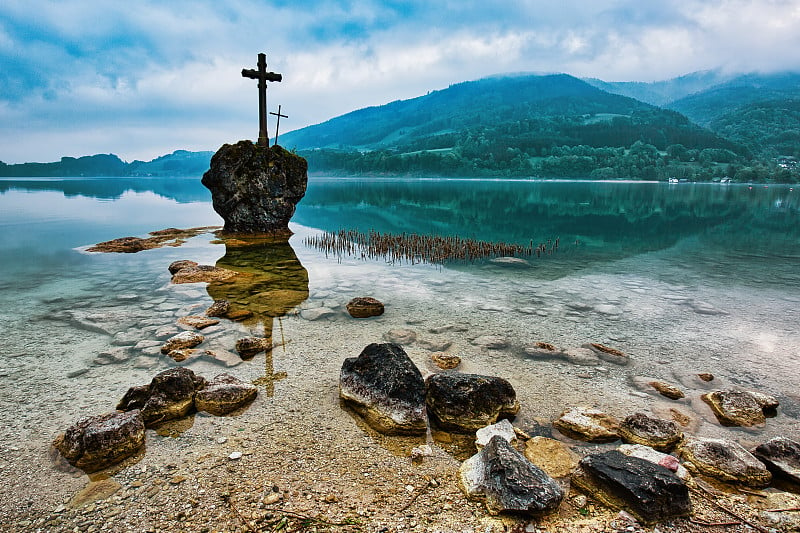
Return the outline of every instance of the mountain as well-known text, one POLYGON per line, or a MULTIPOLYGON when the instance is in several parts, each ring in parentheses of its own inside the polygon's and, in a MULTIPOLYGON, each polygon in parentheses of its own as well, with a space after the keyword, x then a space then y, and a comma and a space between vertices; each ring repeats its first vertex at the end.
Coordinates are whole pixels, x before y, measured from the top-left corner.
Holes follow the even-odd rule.
POLYGON ((62 157, 60 161, 49 163, 28 163, 8 165, 0 161, 0 177, 75 177, 79 176, 94 177, 155 176, 200 176, 208 169, 213 152, 191 152, 183 150, 178 150, 170 154, 159 157, 148 162, 136 160, 131 163, 126 163, 113 154, 101 154, 76 158, 72 157, 62 157))
POLYGON ((800 99, 800 73, 786 72, 766 75, 758 74, 748 74, 735 77, 723 83, 717 84, 697 92, 672 101, 666 104, 667 108, 680 112, 699 124, 709 126, 713 121, 746 105, 772 101, 793 100, 800 99))
POLYGON ((326 148, 352 150, 394 149, 406 152, 452 148, 473 136, 489 133, 500 143, 535 155, 554 146, 575 145, 627 147, 638 140, 661 148, 678 143, 691 147, 737 149, 735 145, 693 124, 681 115, 630 98, 608 93, 567 74, 539 76, 529 75, 490 78, 456 84, 420 97, 354 111, 323 123, 284 134, 281 139, 284 146, 301 150, 326 148))
POLYGON ((316 172, 350 174, 430 174, 464 176, 517 176, 663 179, 670 177, 705 179, 732 174, 737 168, 719 165, 741 164, 751 157, 746 148, 695 124, 679 113, 599 89, 586 82, 565 74, 499 76, 461 83, 415 98, 358 110, 319 124, 283 134, 280 139, 285 147, 298 150, 309 162, 309 168, 316 172))
POLYGON ((724 74, 718 70, 708 70, 695 72, 671 79, 653 82, 608 82, 594 78, 583 78, 586 82, 602 90, 615 94, 626 96, 661 107, 666 106, 670 103, 695 93, 701 92, 729 81, 734 76, 724 74))

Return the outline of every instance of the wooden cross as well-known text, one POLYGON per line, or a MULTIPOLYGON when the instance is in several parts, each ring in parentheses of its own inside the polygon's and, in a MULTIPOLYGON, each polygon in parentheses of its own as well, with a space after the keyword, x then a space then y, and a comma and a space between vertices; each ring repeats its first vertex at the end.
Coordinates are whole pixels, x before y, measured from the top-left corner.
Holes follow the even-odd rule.
POLYGON ((258 80, 259 98, 259 133, 258 144, 262 146, 268 146, 267 119, 267 106, 266 97, 267 81, 278 82, 282 82, 282 75, 277 73, 266 71, 267 64, 265 53, 258 53, 258 70, 250 69, 242 69, 242 76, 244 77, 258 80))
POLYGON ((281 117, 286 118, 290 118, 286 115, 281 114, 281 105, 279 105, 277 113, 273 112, 270 112, 270 114, 276 116, 277 118, 276 130, 276 134, 275 138, 274 145, 277 145, 278 139, 279 129, 280 119, 281 117))

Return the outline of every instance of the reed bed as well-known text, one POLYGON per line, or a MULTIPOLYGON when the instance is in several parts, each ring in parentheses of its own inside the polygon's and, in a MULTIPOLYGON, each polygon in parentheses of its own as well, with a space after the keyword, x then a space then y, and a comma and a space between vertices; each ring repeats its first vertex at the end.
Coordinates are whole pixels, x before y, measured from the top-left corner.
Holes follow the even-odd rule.
POLYGON ((355 257, 366 260, 382 259, 392 263, 428 264, 439 265, 447 263, 472 263, 476 261, 501 257, 529 258, 546 256, 555 253, 559 246, 559 237, 535 244, 532 239, 528 246, 510 243, 483 241, 452 236, 422 235, 411 233, 394 234, 382 233, 372 230, 366 233, 355 230, 342 229, 336 232, 328 232, 307 237, 304 241, 306 245, 324 252, 326 257, 333 256, 340 260, 344 257, 355 257))

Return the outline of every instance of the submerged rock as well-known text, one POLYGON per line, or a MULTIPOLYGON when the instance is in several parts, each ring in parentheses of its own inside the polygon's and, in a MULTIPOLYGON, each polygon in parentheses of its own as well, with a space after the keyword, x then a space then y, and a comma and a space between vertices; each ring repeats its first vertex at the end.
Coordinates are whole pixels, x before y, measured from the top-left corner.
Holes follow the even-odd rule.
POLYGON ((197 391, 195 395, 195 406, 198 411, 204 411, 217 416, 222 416, 248 404, 256 398, 258 389, 255 385, 244 382, 224 372, 214 378, 202 389, 197 391))
POLYGON ((598 343, 586 343, 581 346, 591 350, 601 359, 612 364, 623 365, 627 365, 630 361, 630 357, 626 354, 614 348, 598 343))
POLYGON ((268 348, 271 348, 271 341, 272 340, 260 337, 244 337, 236 341, 235 347, 241 358, 246 360, 250 359, 259 353, 264 351, 268 348))
POLYGON ((224 144, 212 157, 209 170, 204 174, 201 181, 211 191, 214 210, 225 220, 224 231, 238 233, 289 233, 288 223, 295 211, 296 205, 305 195, 307 184, 307 164, 306 160, 278 146, 264 147, 245 140, 232 145, 224 144))
POLYGON ((206 283, 226 281, 240 274, 235 271, 211 265, 197 265, 195 266, 187 266, 177 271, 172 277, 171 281, 176 284, 180 284, 204 282, 206 283))
POLYGON ((213 317, 225 317, 230 310, 231 306, 229 301, 224 299, 220 299, 214 301, 212 305, 205 311, 206 316, 213 317))
POLYGON ((566 436, 578 440, 597 443, 612 442, 620 438, 618 433, 619 422, 616 418, 612 417, 597 409, 576 407, 564 411, 558 419, 552 425, 566 436))
POLYGON ((485 500, 488 511, 493 514, 504 512, 510 512, 540 515, 555 511, 564 497, 563 488, 540 469, 531 463, 517 451, 502 437, 498 435, 493 437, 481 451, 463 463, 460 469, 460 479, 463 490, 470 499, 485 500))
POLYGON ((625 418, 618 428, 618 435, 627 443, 644 445, 663 452, 671 451, 683 438, 683 433, 678 428, 675 422, 649 416, 645 413, 639 412, 625 418))
POLYGON ((600 454, 587 456, 580 461, 578 469, 572 477, 572 482, 589 495, 614 508, 626 510, 644 524, 652 524, 674 517, 690 515, 692 509, 687 486, 671 470, 643 459, 627 456, 615 450, 600 454))
POLYGON ((160 349, 162 354, 167 354, 172 351, 193 348, 204 342, 204 336, 193 331, 184 331, 169 338, 160 349))
POLYGON ((670 399, 675 400, 681 399, 685 396, 684 392, 679 388, 673 385, 660 381, 652 381, 648 383, 652 387, 662 395, 670 399))
POLYGON ((426 403, 429 417, 443 430, 458 432, 473 432, 485 426, 495 423, 501 418, 514 416, 519 410, 519 404, 516 399, 516 392, 507 380, 497 377, 456 373, 442 373, 431 375, 427 380, 426 403))
POLYGON ((776 477, 785 479, 796 484, 800 484, 800 443, 791 440, 783 437, 775 437, 755 448, 752 453, 756 457, 761 460, 776 477))
POLYGON ((504 349, 509 345, 506 339, 500 336, 494 335, 483 335, 472 340, 471 344, 485 349, 494 350, 504 349))
POLYGON ((345 359, 342 365, 339 383, 339 396, 367 421, 369 425, 380 432, 390 434, 424 434, 427 429, 427 421, 425 415, 425 384, 418 369, 398 344, 369 344, 359 356, 345 359))
POLYGON ((194 267, 198 266, 197 262, 189 260, 179 260, 171 263, 168 267, 170 274, 174 275, 183 268, 194 267))
POLYGON ((355 318, 366 318, 383 315, 384 311, 384 304, 372 297, 355 297, 346 306, 348 313, 355 318))
POLYGON ((436 365, 438 367, 442 369, 448 370, 457 368, 461 364, 461 359, 459 356, 442 352, 435 352, 431 354, 431 359, 436 365))
POLYGON ((400 345, 409 345, 414 343, 417 338, 417 334, 413 330, 407 329, 395 329, 384 333, 383 338, 388 343, 400 345))
POLYGON ((219 320, 197 315, 190 315, 188 316, 180 317, 177 321, 178 325, 182 327, 197 329, 201 330, 214 325, 219 324, 219 320))
POLYGON ((545 342, 536 342, 523 348, 525 355, 535 359, 541 359, 545 360, 556 359, 565 359, 565 354, 553 344, 545 342))
POLYGON ((687 468, 723 481, 754 487, 763 487, 769 484, 772 476, 763 463, 734 441, 723 439, 690 438, 679 448, 679 454, 684 460, 687 468))
POLYGON ((70 464, 89 473, 100 470, 119 462, 141 450, 145 443, 145 425, 139 410, 132 410, 128 412, 116 412, 83 418, 56 438, 53 445, 70 464))
POLYGON ((736 426, 747 427, 764 425, 766 421, 766 414, 772 414, 779 404, 776 399, 768 395, 752 391, 743 391, 731 390, 727 391, 715 390, 700 397, 708 404, 721 424, 728 426, 736 426))
POLYGON ((127 411, 139 409, 146 426, 150 427, 164 421, 184 417, 193 410, 195 391, 205 386, 207 380, 184 367, 177 367, 162 372, 153 377, 150 385, 130 387, 117 406, 118 410, 127 411))

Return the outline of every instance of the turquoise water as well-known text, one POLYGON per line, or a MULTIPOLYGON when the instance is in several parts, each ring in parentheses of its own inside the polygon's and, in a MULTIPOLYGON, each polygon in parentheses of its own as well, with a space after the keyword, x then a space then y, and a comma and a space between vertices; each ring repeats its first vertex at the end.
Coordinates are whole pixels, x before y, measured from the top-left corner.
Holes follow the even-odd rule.
MULTIPOLYGON (((164 248, 133 254, 90 254, 81 250, 95 242, 172 227, 183 228, 221 224, 199 179, 0 179, 0 320, 6 333, 0 360, 0 440, 9 447, 22 441, 42 446, 77 417, 110 409, 127 388, 174 364, 158 354, 158 344, 176 331, 175 318, 201 311, 227 289, 199 284, 172 286, 167 267, 173 260, 188 259, 254 273, 257 280, 234 295, 241 306, 256 309, 254 321, 208 332, 208 348, 231 352, 235 336, 248 332, 293 336, 296 349, 344 359, 395 328, 411 328, 421 337, 452 342, 451 350, 464 358, 464 370, 502 375, 511 379, 524 401, 519 423, 551 419, 569 404, 590 404, 610 409, 658 409, 671 405, 641 384, 643 379, 662 379, 686 388, 687 399, 675 404, 699 417, 698 434, 727 434, 704 409, 693 373, 711 370, 717 376, 716 387, 740 386, 774 394, 782 401, 779 415, 760 432, 800 437, 796 417, 800 416, 800 343, 796 334, 800 316, 800 192, 789 187, 695 184, 365 179, 314 179, 292 222, 295 233, 288 245, 265 245, 246 254, 206 233, 177 248, 164 248), (305 236, 341 228, 438 234, 525 244, 559 238, 559 252, 513 267, 484 262, 440 266, 399 264, 328 256, 303 244, 305 236), (587 342, 603 342, 629 353, 634 363, 627 367, 532 361, 523 348, 541 340, 569 350, 587 342), (357 323, 342 311, 352 296, 375 296, 387 304, 387 314, 378 320, 357 323), (480 346, 480 336, 501 336, 507 347, 493 351, 480 346), (450 324, 463 326, 465 333, 430 333, 432 328, 450 324)), ((270 394, 291 394, 292 380, 335 383, 337 375, 321 376, 290 355, 258 363, 267 377, 278 370, 289 375, 270 389, 270 394)), ((417 343, 407 349, 418 364, 430 372, 429 352, 417 343)), ((189 366, 208 374, 233 362, 195 361, 189 366)))

